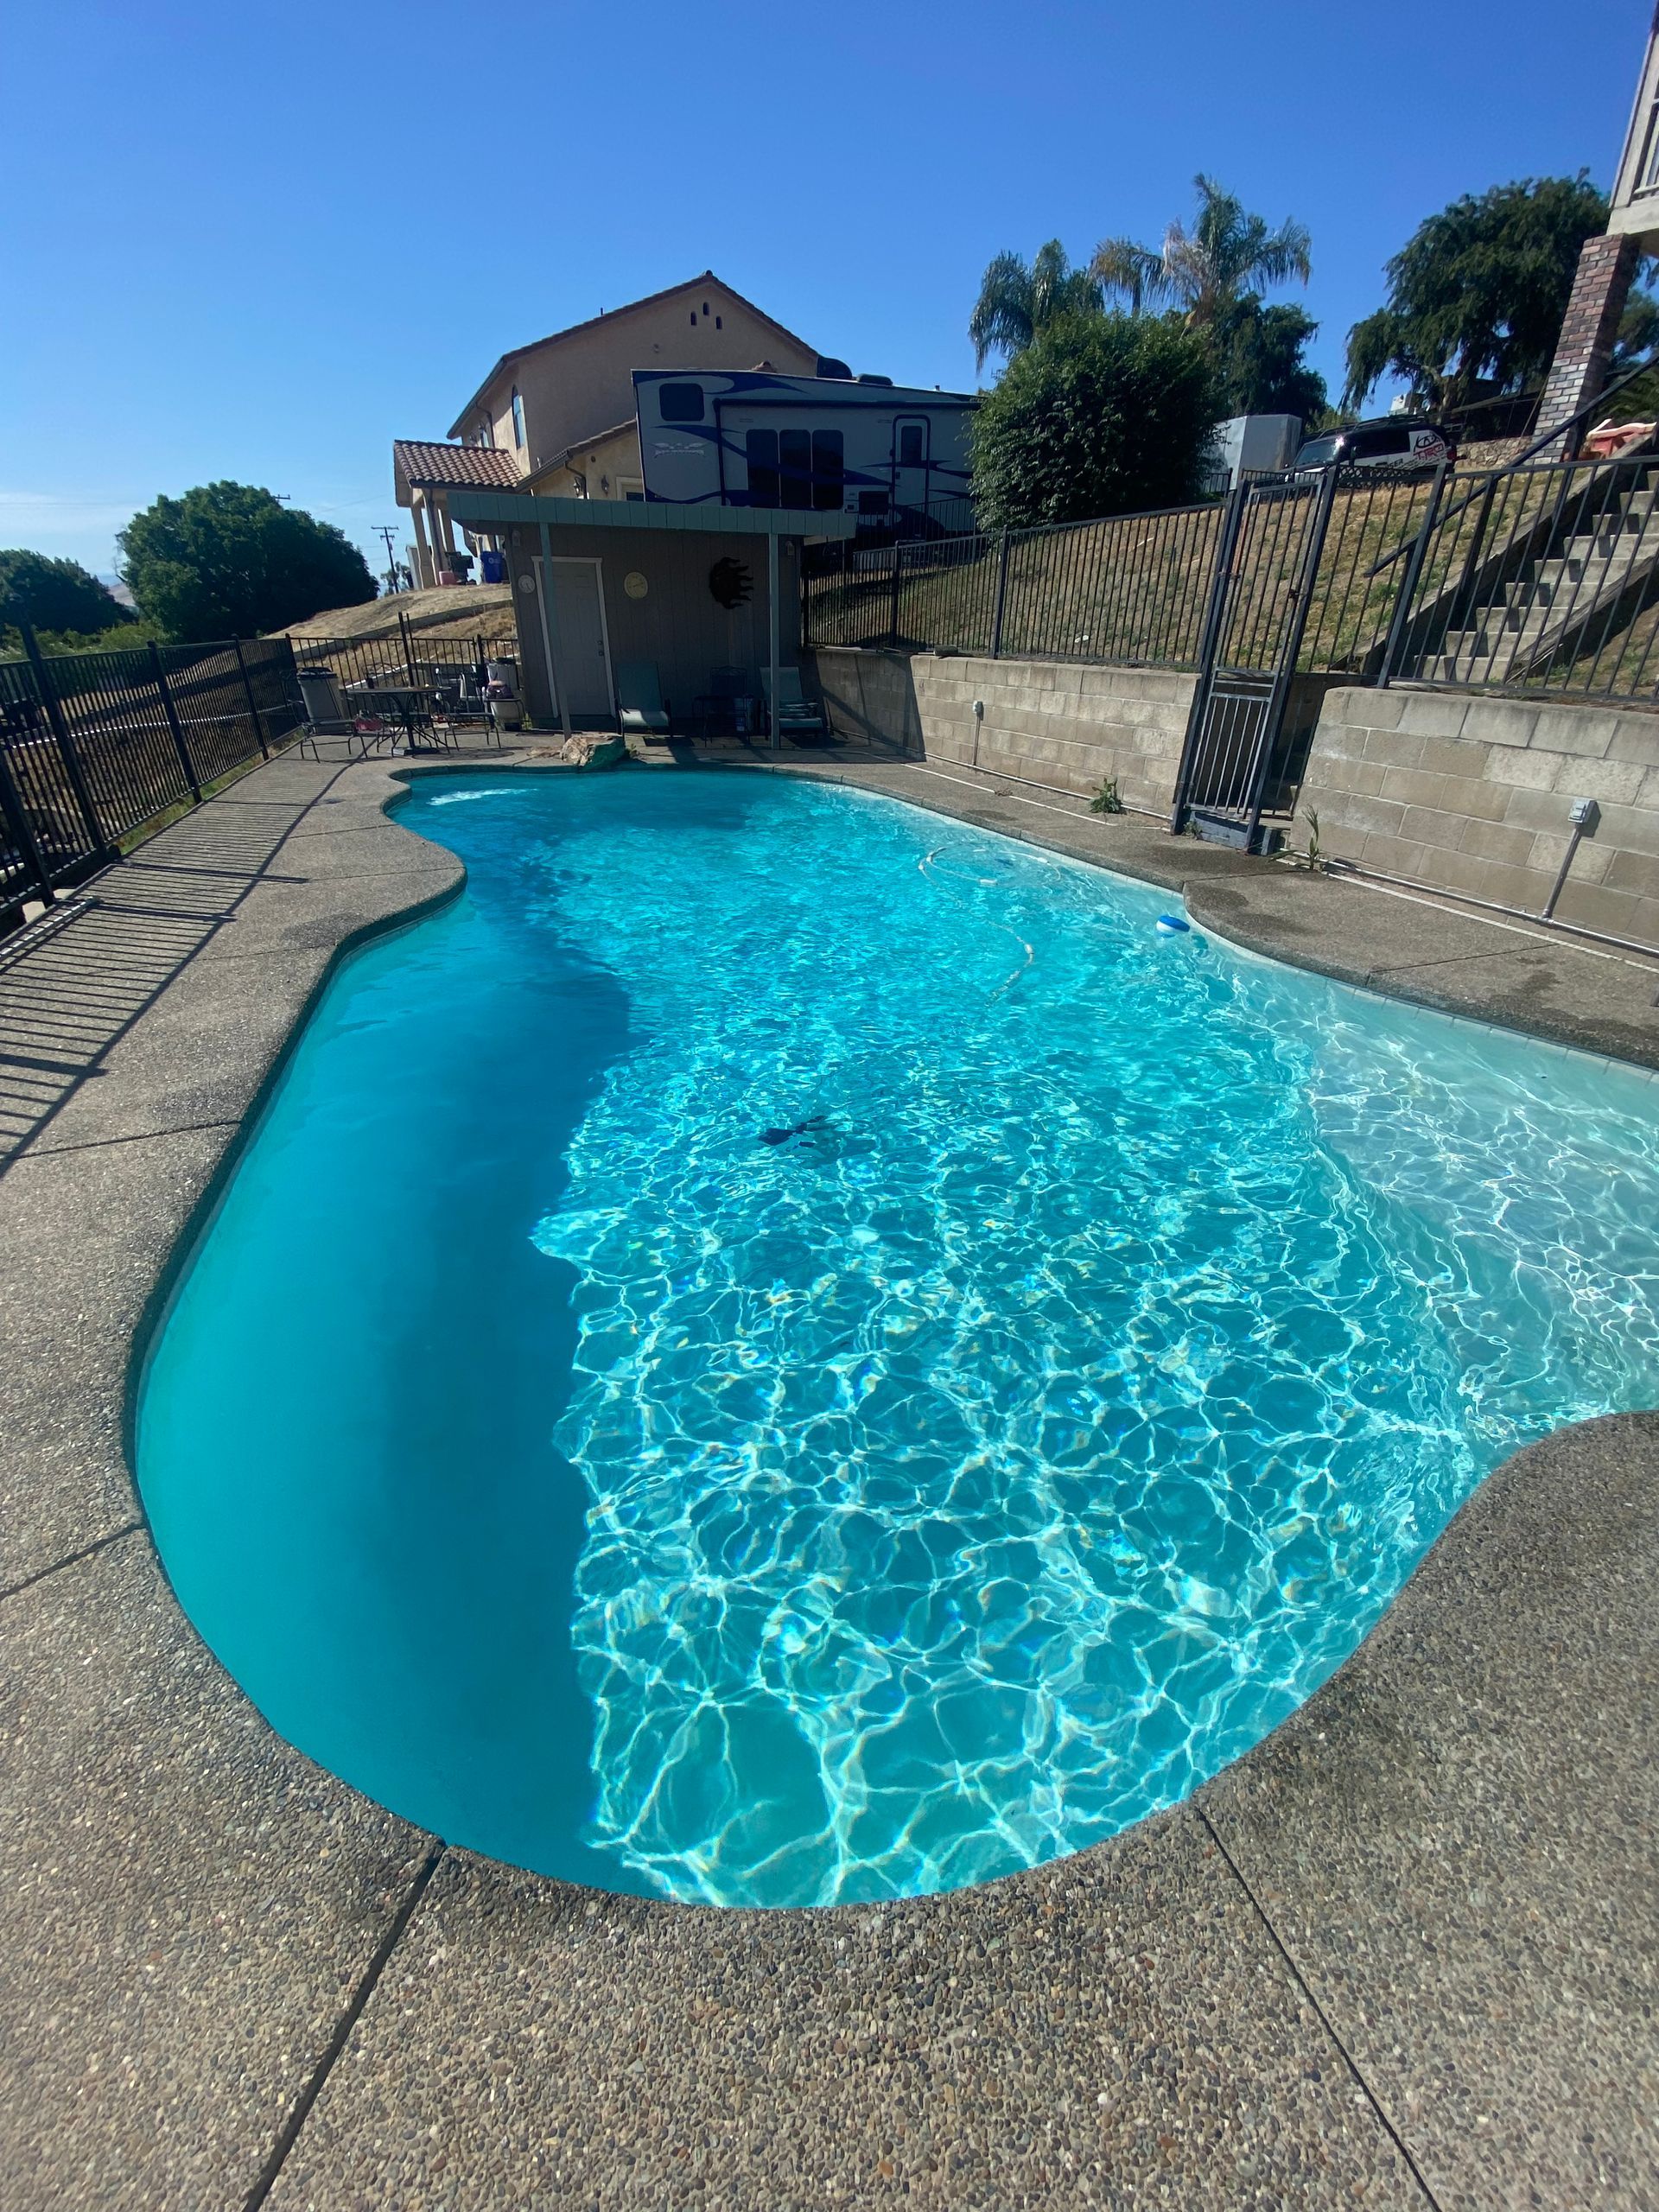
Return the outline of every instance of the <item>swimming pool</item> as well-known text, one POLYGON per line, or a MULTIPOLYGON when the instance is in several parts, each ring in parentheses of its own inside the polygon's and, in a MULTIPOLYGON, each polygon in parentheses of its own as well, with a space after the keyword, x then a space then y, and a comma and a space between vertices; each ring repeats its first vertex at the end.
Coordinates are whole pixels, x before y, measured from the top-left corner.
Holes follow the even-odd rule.
POLYGON ((370 1796, 457 1844, 608 1888, 735 1904, 847 1902, 963 1885, 1077 1849, 1181 1796, 1283 1719, 1353 1649, 1471 1487, 1520 1444, 1570 1420, 1659 1401, 1659 1087, 1630 1071, 1376 998, 1155 926, 1170 897, 862 793, 750 773, 639 771, 606 776, 443 776, 418 782, 398 817, 466 860, 464 897, 346 961, 318 1007, 180 1284, 141 1378, 137 1472, 168 1574, 199 1630, 279 1732, 370 1796))

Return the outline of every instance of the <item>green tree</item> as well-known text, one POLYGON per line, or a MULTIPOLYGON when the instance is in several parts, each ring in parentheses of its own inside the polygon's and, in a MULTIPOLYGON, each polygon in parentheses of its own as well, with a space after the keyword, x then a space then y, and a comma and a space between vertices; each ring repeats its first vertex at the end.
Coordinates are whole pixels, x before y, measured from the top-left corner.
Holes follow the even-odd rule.
POLYGON ((1248 294, 1222 310, 1209 328, 1223 385, 1224 404, 1230 413, 1291 414, 1307 424, 1323 417, 1330 404, 1324 378, 1306 365, 1304 352, 1319 327, 1299 305, 1267 305, 1248 294))
MULTIPOLYGON (((1388 303, 1349 333, 1344 404, 1358 407, 1385 373, 1404 380, 1415 404, 1435 410, 1466 404, 1475 398, 1520 391, 1544 378, 1553 358, 1582 246, 1606 228, 1609 203, 1582 170, 1576 176, 1523 180, 1462 197, 1422 223, 1386 267, 1388 303)), ((1628 320, 1633 329, 1647 304, 1638 295, 1628 320)))
POLYGON ((968 329, 976 350, 976 367, 982 368, 988 354, 995 350, 1009 359, 1030 345, 1037 333, 1058 316, 1099 313, 1103 304, 1101 287, 1087 271, 1073 269, 1060 242, 1055 238, 1040 248, 1030 265, 1012 251, 997 255, 987 267, 968 329))
POLYGON ((96 577, 75 562, 21 549, 0 550, 0 629, 14 629, 25 622, 39 632, 97 633, 129 622, 130 613, 96 577))
POLYGON ((180 499, 162 497, 134 518, 118 538, 121 572, 143 614, 174 639, 192 640, 262 634, 334 608, 374 600, 378 588, 362 555, 337 528, 283 505, 264 489, 221 480, 190 490, 180 499))
POLYGON ((985 526, 1022 526, 1142 510, 1179 503, 1194 496, 1201 480, 1205 445, 1221 412, 1213 348, 1178 318, 1099 314, 1051 321, 1010 362, 995 387, 982 397, 972 429, 974 497, 985 526))
POLYGON ((1160 250, 1152 250, 1124 237, 1105 240, 1097 248, 1089 270, 1109 297, 1123 298, 1136 315, 1147 306, 1173 305, 1194 328, 1210 326, 1245 296, 1258 296, 1264 287, 1296 279, 1306 284, 1311 277, 1310 236, 1304 226, 1289 219, 1270 232, 1263 218, 1248 212, 1236 195, 1225 191, 1211 178, 1201 174, 1194 180, 1199 202, 1198 216, 1190 232, 1179 219, 1171 222, 1160 250))

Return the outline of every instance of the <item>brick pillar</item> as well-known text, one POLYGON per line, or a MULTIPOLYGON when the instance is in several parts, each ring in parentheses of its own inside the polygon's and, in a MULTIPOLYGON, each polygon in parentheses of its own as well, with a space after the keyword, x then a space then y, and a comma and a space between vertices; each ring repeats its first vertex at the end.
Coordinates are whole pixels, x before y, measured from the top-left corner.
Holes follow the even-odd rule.
MULTIPOLYGON (((1639 256, 1638 240, 1630 235, 1604 234, 1588 239, 1583 247, 1552 366, 1545 387, 1535 428, 1537 436, 1564 422, 1595 397, 1605 382, 1609 361, 1639 256)), ((1555 458, 1557 448, 1546 448, 1540 458, 1555 458)))

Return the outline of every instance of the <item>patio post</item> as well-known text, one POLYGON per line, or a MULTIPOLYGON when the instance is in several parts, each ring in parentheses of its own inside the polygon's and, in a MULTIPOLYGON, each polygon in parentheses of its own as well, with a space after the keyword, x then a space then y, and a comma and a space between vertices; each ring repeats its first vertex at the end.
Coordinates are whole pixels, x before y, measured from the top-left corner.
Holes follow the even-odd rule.
POLYGON ((424 517, 424 493, 417 491, 411 494, 411 512, 416 543, 419 586, 429 588, 435 582, 435 566, 429 551, 424 517))
POLYGON ((556 706, 563 737, 568 742, 573 733, 565 688, 556 667, 552 640, 552 627, 548 601, 555 582, 551 575, 552 551, 550 525, 543 520, 539 525, 542 557, 533 566, 544 655, 546 677, 551 702, 556 706))
POLYGON ((768 517, 768 599, 770 678, 769 717, 771 750, 775 753, 779 748, 779 712, 780 685, 779 664, 779 533, 768 517))

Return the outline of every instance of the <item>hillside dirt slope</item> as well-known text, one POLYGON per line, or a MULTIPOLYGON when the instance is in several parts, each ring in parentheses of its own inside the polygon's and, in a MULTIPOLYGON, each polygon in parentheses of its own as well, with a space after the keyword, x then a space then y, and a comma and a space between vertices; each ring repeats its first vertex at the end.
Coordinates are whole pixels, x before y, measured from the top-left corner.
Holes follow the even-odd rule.
POLYGON ((514 626, 512 587, 505 583, 433 588, 391 595, 359 605, 323 612, 275 634, 286 634, 297 644, 308 640, 370 640, 398 636, 400 614, 415 631, 426 637, 512 636, 514 626))

